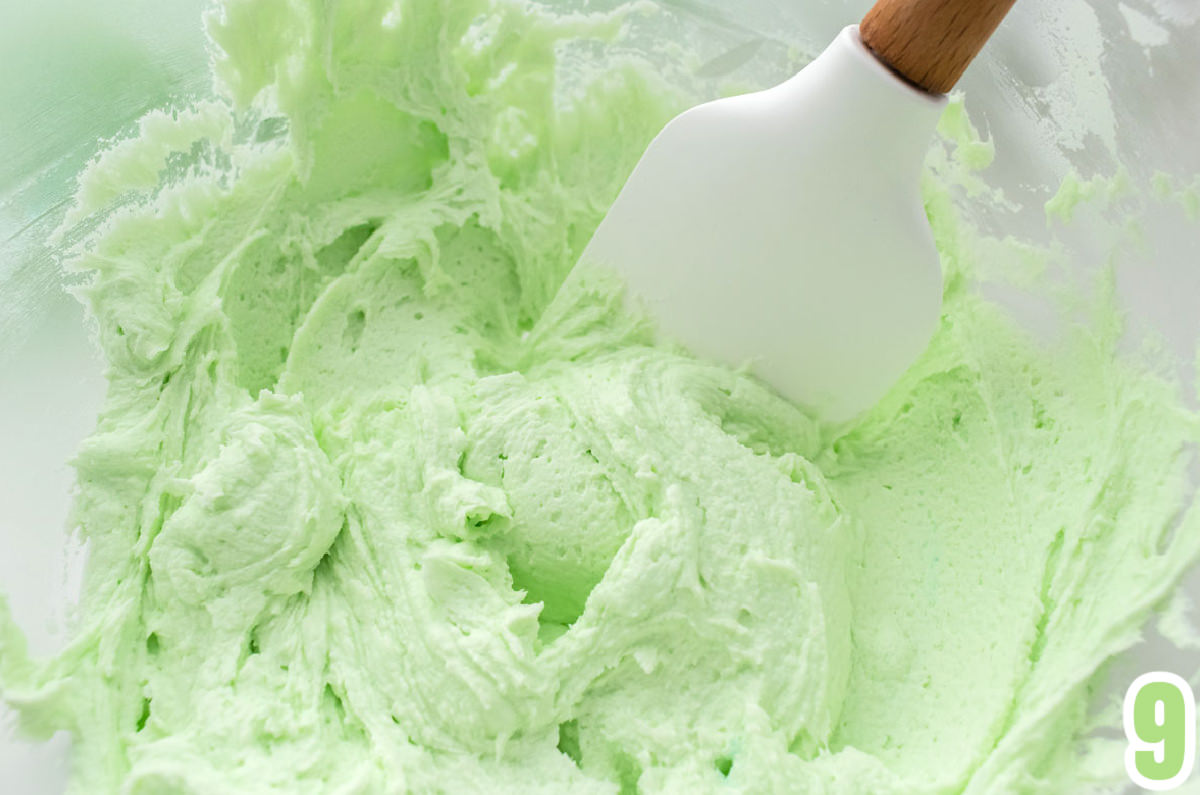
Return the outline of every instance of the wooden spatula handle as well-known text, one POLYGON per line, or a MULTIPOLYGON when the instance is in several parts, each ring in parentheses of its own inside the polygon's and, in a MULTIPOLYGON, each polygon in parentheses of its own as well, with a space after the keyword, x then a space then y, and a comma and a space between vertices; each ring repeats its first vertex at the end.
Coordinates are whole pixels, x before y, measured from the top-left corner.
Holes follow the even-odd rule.
POLYGON ((863 43, 882 61, 907 80, 930 93, 945 94, 956 84, 968 65, 982 48, 1016 0, 878 0, 859 25, 863 43))

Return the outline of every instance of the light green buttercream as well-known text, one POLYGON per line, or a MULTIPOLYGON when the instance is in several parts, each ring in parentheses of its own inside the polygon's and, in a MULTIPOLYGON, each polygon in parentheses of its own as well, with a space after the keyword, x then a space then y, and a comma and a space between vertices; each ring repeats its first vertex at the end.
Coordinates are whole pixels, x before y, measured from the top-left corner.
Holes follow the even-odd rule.
MULTIPOLYGON (((1174 386, 1118 361, 1115 312, 1107 302, 1052 346, 1039 343, 970 287, 981 257, 1027 262, 1030 249, 983 240, 959 221, 941 174, 929 179, 926 199, 946 270, 944 317, 929 350, 879 406, 847 427, 821 427, 754 380, 652 342, 644 325, 622 314, 617 286, 598 276, 560 294, 559 285, 649 138, 688 97, 671 92, 630 56, 611 59, 567 100, 555 97, 560 41, 618 35, 617 17, 560 16, 487 0, 312 3, 224 0, 210 22, 223 101, 146 118, 137 137, 116 145, 84 173, 74 219, 109 213, 73 261, 94 279, 85 292, 109 366, 110 391, 96 430, 79 451, 77 520, 92 550, 75 640, 56 658, 31 661, 11 620, 0 621, 0 684, 32 733, 73 732, 73 793, 851 793, 1084 791, 1086 709, 1102 663, 1134 641, 1144 618, 1196 556, 1200 533, 1188 493, 1186 443, 1199 435, 1174 386)), ((943 131, 959 140, 957 167, 987 164, 992 154, 955 105, 943 131)))

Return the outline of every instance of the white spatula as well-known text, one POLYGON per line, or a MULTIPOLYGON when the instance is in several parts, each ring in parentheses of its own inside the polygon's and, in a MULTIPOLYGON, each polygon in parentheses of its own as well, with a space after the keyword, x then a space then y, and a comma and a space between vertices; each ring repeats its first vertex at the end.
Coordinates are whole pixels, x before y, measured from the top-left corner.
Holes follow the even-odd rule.
POLYGON ((650 145, 580 259, 616 269, 664 333, 700 356, 743 366, 828 421, 847 419, 874 403, 925 348, 939 317, 942 272, 919 192, 922 163, 948 92, 1015 0, 880 0, 858 26, 847 27, 827 49, 796 76, 773 89, 699 105, 673 119, 650 145))

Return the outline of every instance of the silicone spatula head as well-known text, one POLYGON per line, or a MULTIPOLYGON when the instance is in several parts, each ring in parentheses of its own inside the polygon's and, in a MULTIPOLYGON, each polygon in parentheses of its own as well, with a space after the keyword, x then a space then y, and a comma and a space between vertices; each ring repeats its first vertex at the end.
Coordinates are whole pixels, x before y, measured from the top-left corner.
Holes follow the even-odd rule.
POLYGON ((793 78, 769 90, 699 105, 673 119, 650 145, 579 261, 617 270, 628 286, 630 300, 651 314, 661 332, 702 356, 749 369, 783 393, 829 421, 848 419, 876 401, 924 349, 938 321, 942 283, 940 265, 920 196, 920 176, 926 151, 949 90, 1014 0, 881 0, 859 26, 849 27, 818 57, 793 78))

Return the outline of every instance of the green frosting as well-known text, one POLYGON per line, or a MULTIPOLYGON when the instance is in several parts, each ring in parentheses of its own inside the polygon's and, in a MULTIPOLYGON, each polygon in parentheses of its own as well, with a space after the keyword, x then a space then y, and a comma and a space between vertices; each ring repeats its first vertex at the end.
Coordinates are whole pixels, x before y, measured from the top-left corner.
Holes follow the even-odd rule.
POLYGON ((109 393, 95 432, 79 450, 76 520, 91 552, 74 640, 53 659, 31 660, 12 619, 0 616, 0 686, 31 734, 73 733, 72 793, 746 793, 1073 792, 1120 774, 1120 750, 1089 754, 1090 698, 1108 658, 1136 641, 1142 622, 1197 555, 1200 534, 1187 480, 1188 443, 1200 435, 1173 384, 1116 355, 1120 329, 1106 291, 1050 344, 1034 339, 973 285, 1045 263, 1049 254, 981 237, 958 220, 949 186, 991 155, 955 105, 932 158, 926 200, 946 269, 945 313, 929 350, 879 406, 852 424, 825 428, 754 380, 653 341, 645 323, 622 312, 619 286, 600 273, 558 288, 647 141, 688 97, 619 45, 598 56, 636 5, 612 15, 574 16, 486 0, 319 2, 224 0, 209 21, 221 100, 151 116, 87 168, 70 221, 100 219, 74 258, 108 363, 109 393), (567 91, 562 63, 590 52, 598 65, 567 91))

